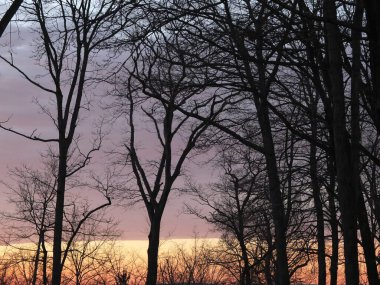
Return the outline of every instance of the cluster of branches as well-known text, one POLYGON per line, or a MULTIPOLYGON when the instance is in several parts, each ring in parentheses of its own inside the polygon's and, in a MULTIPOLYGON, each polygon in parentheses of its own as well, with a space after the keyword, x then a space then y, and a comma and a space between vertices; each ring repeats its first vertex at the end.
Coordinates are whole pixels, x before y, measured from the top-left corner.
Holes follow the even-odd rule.
MULTIPOLYGON (((114 242, 104 242, 87 239, 77 244, 69 257, 67 264, 63 270, 62 279, 62 284, 89 285, 135 285, 144 284, 146 277, 146 267, 145 258, 134 252, 114 242)), ((158 280, 159 284, 173 285, 178 284, 209 284, 218 285, 235 284, 236 280, 230 273, 216 262, 216 248, 221 246, 206 240, 195 237, 193 244, 170 241, 170 248, 166 247, 167 251, 161 252, 159 259, 158 280)), ((32 248, 22 250, 13 250, 6 253, 1 259, 0 266, 2 273, 0 277, 0 284, 15 285, 32 284, 33 268, 33 253, 32 248)), ((36 284, 43 284, 42 276, 38 275, 36 284)))
MULTIPOLYGON (((378 117, 378 80, 379 24, 375 14, 380 10, 377 1, 301 1, 167 1, 150 5, 146 13, 145 25, 129 47, 130 59, 125 66, 128 75, 128 95, 137 92, 156 102, 147 114, 151 117, 159 113, 157 104, 195 121, 188 134, 203 122, 207 128, 198 138, 192 149, 203 151, 209 147, 219 149, 219 158, 226 174, 222 181, 208 189, 223 197, 215 201, 215 194, 208 195, 196 185, 191 187, 203 203, 211 207, 211 214, 202 216, 213 223, 227 235, 236 238, 242 265, 241 284, 250 284, 262 274, 267 284, 290 284, 295 272, 307 264, 312 255, 318 256, 318 284, 326 284, 328 264, 330 284, 337 284, 339 251, 343 249, 346 284, 360 284, 359 251, 364 253, 366 279, 371 284, 379 283, 377 250, 379 225, 377 177, 379 164, 377 150, 379 124, 378 117), (246 247, 252 242, 257 243, 254 256, 249 256, 246 247), (341 235, 344 246, 340 248, 341 235)), ((133 148, 128 148, 137 181, 149 181, 139 176, 142 169, 133 148)), ((171 133, 165 131, 168 121, 167 117, 155 121, 156 129, 172 139, 171 133)), ((167 157, 167 144, 163 143, 163 155, 167 157)), ((148 209, 153 199, 143 199, 148 209)), ((158 166, 156 178, 164 171, 158 166)), ((158 191, 148 191, 156 199, 158 191)), ((148 278, 155 274, 154 270, 148 273, 148 278)), ((155 284, 154 277, 147 284, 155 284)), ((132 141, 135 130, 131 127, 132 141)))
MULTIPOLYGON (((3 274, 3 284, 50 284, 52 268, 52 239, 54 232, 54 214, 56 194, 56 161, 50 158, 44 164, 44 169, 34 170, 26 166, 14 169, 10 174, 15 183, 5 185, 9 190, 9 201, 15 210, 8 212, 2 211, 0 219, 2 224, 2 232, 1 237, 2 251, 1 270, 3 274)), ((119 236, 115 222, 106 216, 105 210, 110 204, 110 200, 94 207, 91 202, 87 199, 71 192, 66 198, 62 231, 62 253, 61 272, 69 272, 74 276, 77 284, 81 284, 81 280, 90 275, 101 266, 109 258, 104 256, 103 252, 113 240, 119 236)), ((85 188, 85 183, 78 184, 77 180, 70 177, 67 189, 73 192, 77 188, 85 188)))
MULTIPOLYGON (((116 85, 111 116, 124 119, 127 126, 127 135, 120 149, 114 151, 119 166, 128 171, 121 196, 145 205, 150 224, 146 285, 156 285, 159 265, 158 258, 161 222, 169 196, 173 189, 181 188, 178 182, 190 156, 212 150, 216 153, 214 163, 222 170, 221 181, 205 188, 190 182, 188 186, 200 204, 209 207, 210 213, 202 214, 199 209, 190 208, 192 212, 214 224, 223 234, 232 262, 240 264, 237 268, 229 267, 241 284, 261 283, 287 285, 296 280, 299 269, 309 265, 316 255, 318 266, 318 284, 338 284, 339 253, 344 252, 345 283, 351 285, 359 285, 361 276, 359 257, 363 251, 365 266, 365 279, 371 285, 379 284, 378 252, 380 220, 379 167, 378 142, 380 126, 380 47, 380 4, 375 0, 354 1, 304 0, 181 1, 81 1, 53 1, 62 14, 47 15, 54 4, 35 1, 26 4, 26 11, 37 20, 43 43, 39 50, 46 61, 54 88, 44 87, 22 72, 27 79, 56 98, 57 116, 45 110, 56 125, 59 136, 55 139, 42 139, 33 135, 28 138, 58 144, 59 156, 54 224, 53 284, 60 284, 62 226, 66 177, 72 174, 67 168, 68 154, 73 145, 89 63, 95 60, 91 53, 104 49, 121 56, 111 57, 118 68, 103 81, 116 85), (67 83, 67 76, 71 90, 65 98, 60 79, 67 83), (63 67, 69 57, 74 66, 63 67), (72 43, 76 51, 74 58, 69 48, 72 43), (148 154, 146 148, 158 150, 148 154), (121 57, 128 58, 118 65, 121 57)), ((88 163, 90 155, 83 155, 79 169, 88 163)), ((19 133, 2 125, 3 129, 19 133)), ((13 66, 13 62, 1 57, 13 66)))

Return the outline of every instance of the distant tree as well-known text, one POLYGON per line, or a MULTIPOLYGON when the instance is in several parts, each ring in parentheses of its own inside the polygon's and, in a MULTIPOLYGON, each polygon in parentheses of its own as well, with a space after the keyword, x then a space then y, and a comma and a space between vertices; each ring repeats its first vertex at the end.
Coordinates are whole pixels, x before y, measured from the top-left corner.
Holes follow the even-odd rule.
MULTIPOLYGON (((65 262, 64 275, 66 274, 68 280, 76 280, 73 282, 77 285, 91 284, 92 280, 96 280, 100 270, 105 270, 104 274, 108 273, 103 264, 107 262, 108 256, 107 251, 119 235, 115 228, 115 223, 110 219, 105 216, 105 212, 104 211, 99 211, 93 215, 85 222, 80 231, 67 249, 67 261, 65 262)), ((71 219, 70 226, 67 230, 67 234, 69 237, 71 232, 75 229, 73 228, 69 229, 77 224, 80 219, 77 220, 71 219)), ((77 210, 73 208, 72 211, 79 211, 68 216, 79 216, 83 210, 77 210)))
MULTIPOLYGON (((54 210, 57 181, 56 176, 57 160, 49 159, 44 162, 45 169, 37 171, 27 167, 17 168, 11 173, 16 185, 7 184, 9 191, 9 203, 14 206, 15 210, 1 213, 1 218, 5 227, 3 242, 14 248, 13 252, 22 254, 26 252, 30 254, 29 261, 19 259, 19 263, 30 262, 26 267, 32 271, 30 277, 27 273, 23 274, 30 279, 30 285, 38 284, 40 278, 42 284, 49 284, 50 271, 50 250, 54 221, 54 210), (25 247, 12 245, 21 242, 26 243, 25 247)), ((98 252, 100 247, 109 240, 116 237, 116 232, 112 228, 112 220, 107 219, 104 215, 104 209, 110 205, 110 190, 95 184, 94 188, 102 193, 106 198, 106 202, 96 207, 90 206, 89 202, 82 198, 68 196, 64 210, 63 233, 63 240, 65 244, 63 251, 62 267, 68 256, 72 258, 70 267, 82 269, 78 264, 73 264, 73 260, 80 259, 82 265, 87 264, 91 258, 96 258, 94 251, 98 252), (97 238, 104 241, 100 244, 90 243, 97 238)), ((72 179, 68 179, 71 188, 77 187, 85 187, 84 179, 79 186, 72 179)))
MULTIPOLYGON (((272 227, 263 223, 264 219, 260 216, 259 212, 265 210, 268 205, 264 188, 265 182, 265 170, 262 162, 263 158, 257 157, 253 158, 249 150, 244 154, 244 147, 241 145, 241 154, 236 147, 235 151, 230 149, 221 152, 220 163, 224 172, 219 182, 211 185, 209 190, 203 189, 198 189, 196 185, 191 186, 192 191, 202 207, 206 206, 211 211, 209 215, 202 215, 202 209, 189 207, 190 212, 204 219, 215 226, 225 237, 229 236, 236 240, 233 246, 237 246, 236 252, 239 252, 239 264, 242 264, 240 271, 239 282, 243 285, 252 283, 252 274, 255 261, 260 260, 260 256, 252 257, 248 249, 250 241, 254 238, 257 238, 257 227, 272 227), (259 219, 262 226, 256 225, 259 219)), ((273 248, 268 244, 267 251, 261 256, 272 255, 273 248)), ((272 277, 266 281, 271 285, 272 277)))
MULTIPOLYGON (((35 244, 35 253, 29 266, 33 271, 30 284, 35 285, 37 280, 41 262, 42 262, 42 274, 43 284, 47 284, 48 253, 46 247, 51 237, 50 235, 54 225, 54 203, 56 187, 56 179, 55 175, 56 165, 53 161, 49 160, 44 165, 46 169, 38 170, 34 170, 26 166, 14 169, 10 174, 15 181, 16 185, 6 184, 9 191, 9 202, 15 208, 14 212, 2 212, 1 217, 3 224, 7 226, 4 230, 3 242, 11 246, 14 243, 24 242, 35 244)), ((31 251, 31 244, 26 251, 31 251)), ((21 246, 20 250, 23 251, 21 246)))
POLYGON ((194 237, 194 243, 190 248, 186 248, 184 245, 176 244, 167 252, 160 253, 159 266, 159 275, 158 279, 160 284, 210 284, 217 285, 225 284, 232 281, 230 276, 224 267, 215 262, 215 245, 212 244, 194 237))
POLYGON ((130 279, 130 274, 126 274, 128 273, 124 271, 122 273, 118 273, 115 279, 116 279, 116 285, 127 285, 130 279))
POLYGON ((126 254, 122 251, 126 249, 120 246, 121 245, 114 244, 105 251, 106 261, 101 269, 99 273, 105 277, 104 280, 109 280, 105 284, 113 283, 114 282, 118 285, 122 285, 126 281, 128 285, 139 284, 144 284, 146 277, 146 263, 145 258, 141 257, 134 252, 129 252, 127 256, 126 254))

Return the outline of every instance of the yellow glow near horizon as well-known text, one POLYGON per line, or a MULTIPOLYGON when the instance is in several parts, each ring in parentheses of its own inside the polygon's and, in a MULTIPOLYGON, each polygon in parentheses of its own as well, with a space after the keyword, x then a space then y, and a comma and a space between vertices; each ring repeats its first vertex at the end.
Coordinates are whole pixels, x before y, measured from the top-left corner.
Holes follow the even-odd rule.
MULTIPOLYGON (((160 252, 169 252, 179 247, 180 247, 186 250, 189 250, 195 246, 196 243, 199 246, 205 243, 210 246, 216 246, 220 239, 218 238, 174 238, 172 239, 164 239, 160 241, 160 252)), ((119 249, 123 252, 119 252, 126 255, 135 254, 142 258, 145 258, 147 254, 148 244, 148 240, 117 240, 113 242, 106 242, 110 244, 113 243, 114 247, 119 249)), ((36 245, 32 243, 18 243, 20 244, 4 245, 0 246, 0 255, 12 252, 16 252, 20 250, 27 251, 32 251, 36 249, 36 245)), ((49 246, 47 250, 51 249, 49 246)))
MULTIPOLYGON (((182 247, 185 249, 190 250, 196 243, 199 245, 206 243, 212 246, 216 246, 219 240, 218 238, 201 238, 197 239, 191 238, 181 238, 183 239, 176 238, 173 239, 166 239, 160 241, 160 246, 159 250, 164 252, 172 249, 176 249, 178 247, 182 247)), ((143 255, 146 254, 148 247, 148 240, 120 240, 116 241, 115 245, 119 246, 128 252, 132 252, 143 255)))

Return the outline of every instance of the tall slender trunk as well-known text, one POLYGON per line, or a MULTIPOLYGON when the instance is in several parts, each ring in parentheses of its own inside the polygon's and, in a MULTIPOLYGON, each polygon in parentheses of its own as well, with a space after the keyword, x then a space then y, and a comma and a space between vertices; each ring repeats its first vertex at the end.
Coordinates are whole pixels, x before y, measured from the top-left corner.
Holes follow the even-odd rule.
POLYGON ((60 285, 61 281, 61 276, 62 266, 61 262, 62 244, 62 235, 63 219, 64 209, 65 187, 66 182, 67 162, 67 149, 66 145, 62 143, 60 146, 59 164, 58 171, 57 192, 56 196, 55 219, 54 229, 53 248, 53 257, 52 280, 52 285, 60 285))
POLYGON ((275 227, 275 238, 276 242, 275 245, 277 257, 276 264, 276 282, 280 285, 290 285, 290 280, 287 255, 286 227, 285 212, 282 198, 281 187, 278 173, 276 157, 268 110, 268 106, 266 101, 262 100, 260 104, 256 104, 258 113, 259 122, 262 134, 263 144, 265 151, 265 159, 267 167, 267 172, 269 183, 269 188, 272 214, 275 227))
POLYGON ((245 230, 245 226, 244 207, 240 202, 239 197, 239 193, 240 191, 239 186, 234 185, 234 189, 235 193, 235 198, 237 205, 237 219, 238 223, 236 232, 236 237, 239 243, 242 258, 243 262, 243 269, 242 273, 240 277, 240 285, 251 285, 251 270, 247 247, 245 241, 246 234, 245 230))
MULTIPOLYGON (((264 64, 263 47, 263 43, 261 37, 258 37, 258 41, 256 49, 256 55, 259 61, 257 64, 259 81, 258 84, 258 88, 256 88, 254 79, 248 65, 246 67, 251 87, 259 93, 253 94, 261 133, 268 178, 270 202, 275 232, 276 266, 275 279, 276 284, 281 285, 290 285, 290 277, 288 265, 286 231, 287 233, 287 224, 281 189, 281 185, 278 171, 277 162, 269 113, 268 100, 269 87, 267 85, 266 68, 264 64)), ((263 31, 259 31, 260 36, 263 31)))
POLYGON ((265 236, 267 243, 268 252, 267 253, 265 257, 264 264, 264 268, 265 280, 267 285, 273 285, 273 279, 271 267, 271 261, 273 257, 273 242, 272 244, 273 239, 271 230, 270 221, 267 216, 268 215, 264 214, 264 220, 266 225, 265 236))
POLYGON ((36 284, 38 271, 40 256, 42 240, 43 234, 42 236, 43 230, 41 230, 39 235, 39 239, 38 241, 36 253, 34 262, 34 266, 32 280, 32 285, 34 285, 36 284))
MULTIPOLYGON (((324 220, 323 207, 321 199, 320 187, 318 181, 317 167, 316 150, 316 146, 313 144, 311 144, 310 149, 310 172, 312 188, 313 198, 316 213, 317 223, 316 227, 317 231, 317 238, 318 250, 317 248, 318 256, 318 285, 326 285, 326 264, 325 243, 324 224, 324 220)), ((316 135, 316 129, 311 131, 316 135)), ((315 128, 315 126, 311 128, 315 128)))
POLYGON ((361 39, 361 32, 360 30, 364 11, 360 2, 358 2, 354 14, 354 25, 357 29, 352 29, 352 41, 351 45, 352 51, 352 63, 351 86, 351 142, 352 146, 351 151, 353 179, 353 183, 356 190, 358 222, 361 235, 366 264, 368 280, 370 285, 376 285, 379 283, 376 260, 376 255, 373 237, 370 228, 363 193, 364 189, 361 187, 360 170, 360 153, 359 149, 361 137, 361 132, 359 123, 360 119, 360 103, 359 98, 361 90, 361 47, 360 43, 361 39))
POLYGON ((372 87, 373 89, 370 95, 370 105, 372 113, 378 132, 380 132, 380 21, 379 17, 380 13, 380 2, 377 0, 364 0, 363 2, 365 6, 366 15, 367 23, 367 32, 369 45, 370 63, 371 75, 372 87))
POLYGON ((148 248, 147 254, 148 256, 148 265, 147 272, 146 285, 156 285, 157 283, 157 279, 158 257, 159 247, 160 235, 160 231, 161 215, 156 214, 150 221, 151 225, 150 226, 150 230, 148 238, 149 243, 148 248))
POLYGON ((360 232, 362 240, 362 245, 364 253, 366 264, 367 273, 369 285, 375 285, 379 284, 379 278, 377 270, 377 261, 376 253, 373 236, 370 228, 364 199, 362 193, 358 193, 358 217, 360 232))
MULTIPOLYGON (((328 205, 330 216, 329 222, 331 231, 331 248, 330 269, 329 267, 330 275, 330 285, 337 285, 338 271, 339 249, 339 227, 337 217, 337 212, 335 202, 335 192, 334 194, 335 186, 335 176, 336 178, 334 167, 334 162, 332 157, 328 157, 327 168, 328 173, 329 177, 328 188, 328 205)), ((330 143, 330 147, 333 147, 331 141, 330 143)))
POLYGON ((251 281, 250 266, 248 255, 247 248, 244 241, 244 235, 243 235, 239 237, 239 243, 242 255, 243 264, 243 270, 240 282, 241 285, 251 285, 251 281))
POLYGON ((45 236, 45 230, 43 230, 42 248, 43 252, 42 272, 43 276, 43 285, 47 285, 48 284, 47 271, 47 265, 48 253, 46 248, 45 239, 44 234, 45 236))
POLYGON ((371 179, 370 178, 370 183, 369 188, 372 200, 372 208, 373 206, 375 218, 378 224, 380 224, 380 198, 377 192, 378 191, 377 184, 377 168, 376 164, 372 164, 370 169, 370 173, 367 175, 370 175, 371 179))
MULTIPOLYGON (((356 195, 352 174, 350 144, 346 128, 346 120, 344 90, 343 75, 342 70, 341 39, 339 28, 333 23, 325 22, 328 60, 329 66, 328 70, 331 83, 330 94, 333 99, 333 113, 334 149, 337 173, 338 191, 338 196, 341 214, 344 242, 345 268, 345 277, 347 285, 359 285, 359 279, 358 253, 357 242, 357 234, 356 195)), ((325 16, 330 20, 337 20, 335 1, 324 0, 325 16)))
MULTIPOLYGON (((322 64, 323 58, 322 53, 317 47, 320 43, 315 30, 315 24, 310 17, 304 16, 303 21, 305 34, 305 38, 304 42, 308 58, 308 63, 311 70, 312 80, 316 92, 322 100, 324 108, 328 133, 331 139, 333 138, 332 117, 332 111, 330 101, 326 94, 325 89, 321 81, 320 68, 318 64, 322 64)), ((310 170, 313 198, 316 212, 317 224, 318 264, 318 284, 322 285, 326 284, 326 247, 324 229, 324 219, 323 208, 320 193, 320 186, 318 182, 318 175, 316 155, 316 148, 315 144, 311 143, 310 150, 310 170)), ((332 240, 332 253, 330 267, 330 285, 337 285, 338 247, 338 234, 337 230, 338 224, 336 218, 334 199, 333 195, 334 189, 334 185, 330 186, 329 203, 334 207, 330 207, 330 212, 333 216, 330 221, 332 240)), ((317 104, 314 98, 311 98, 311 127, 313 140, 317 140, 317 104)), ((299 1, 300 8, 306 15, 311 12, 304 1, 299 1)), ((334 168, 329 166, 328 173, 335 178, 334 168)), ((333 149, 334 145, 330 143, 330 148, 333 149)), ((334 184, 334 178, 329 182, 334 184)), ((322 74, 323 80, 327 78, 322 74)))
POLYGON ((334 196, 331 194, 329 194, 329 207, 331 218, 330 217, 331 237, 331 248, 330 269, 329 267, 330 275, 330 285, 337 285, 338 279, 338 272, 339 250, 339 235, 337 215, 334 196))

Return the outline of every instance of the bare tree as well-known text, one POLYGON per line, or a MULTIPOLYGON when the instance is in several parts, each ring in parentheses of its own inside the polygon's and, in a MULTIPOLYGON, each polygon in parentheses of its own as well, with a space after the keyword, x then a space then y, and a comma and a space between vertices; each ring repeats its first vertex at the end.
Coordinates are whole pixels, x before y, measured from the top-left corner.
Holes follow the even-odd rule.
MULTIPOLYGON (((227 241, 227 236, 232 236, 238 243, 233 245, 238 247, 242 265, 239 280, 240 284, 251 284, 252 273, 254 269, 255 262, 259 263, 261 258, 260 256, 250 257, 248 245, 253 238, 257 236, 257 229, 262 227, 256 224, 260 216, 259 212, 268 206, 266 198, 262 199, 266 192, 262 188, 265 183, 265 169, 263 168, 262 159, 258 158, 252 159, 248 150, 245 154, 239 153, 239 148, 235 148, 235 151, 230 149, 223 151, 220 160, 225 174, 221 177, 221 181, 212 185, 210 191, 198 189, 196 185, 190 186, 201 206, 209 207, 211 211, 211 215, 202 215, 201 209, 189 207, 190 212, 206 220, 222 232, 227 241)), ((268 245, 268 251, 261 256, 269 255, 273 249, 268 245)), ((271 278, 267 280, 268 284, 272 283, 271 278)), ((262 228, 266 226, 263 223, 262 228)))
MULTIPOLYGON (((180 5, 173 3, 164 7, 169 10, 168 18, 177 16, 178 21, 165 27, 167 31, 180 36, 182 45, 179 49, 184 58, 191 58, 187 66, 195 69, 207 67, 208 77, 214 79, 209 87, 219 87, 235 95, 234 99, 242 104, 234 106, 236 111, 241 107, 242 113, 235 112, 236 117, 229 117, 225 120, 209 122, 214 126, 255 150, 260 151, 266 157, 267 173, 269 178, 272 213, 275 222, 278 280, 279 284, 289 284, 289 274, 286 247, 286 232, 285 209, 283 204, 275 144, 270 111, 271 90, 283 58, 283 46, 287 43, 293 17, 291 12, 284 17, 291 20, 286 24, 278 25, 278 20, 283 16, 280 8, 258 2, 243 1, 237 2, 223 1, 217 4, 210 1, 199 1, 195 2, 183 1, 180 5), (250 125, 247 116, 244 120, 241 115, 251 113, 251 117, 257 117, 260 130, 247 131, 250 125)), ((184 114, 192 116, 205 122, 210 120, 198 113, 192 113, 178 105, 174 106, 184 114)), ((215 106, 211 104, 210 110, 215 110, 215 106)), ((224 104, 230 104, 228 97, 224 104)), ((222 103, 221 108, 226 108, 222 103)))
POLYGON ((128 16, 134 6, 131 2, 109 1, 50 1, 34 0, 25 5, 25 11, 29 20, 34 23, 34 31, 43 41, 36 47, 37 57, 46 69, 50 80, 49 86, 45 86, 32 78, 16 66, 14 62, 2 56, 1 58, 17 70, 31 83, 42 91, 52 96, 53 110, 46 106, 42 106, 42 110, 52 120, 58 136, 54 138, 44 138, 33 132, 29 135, 21 133, 1 124, 1 128, 32 140, 55 144, 57 148, 58 163, 57 170, 57 185, 54 220, 53 271, 52 284, 60 284, 62 265, 62 235, 65 200, 66 180, 89 163, 92 153, 99 149, 102 138, 101 134, 87 153, 79 148, 79 137, 76 132, 81 110, 86 109, 85 92, 89 82, 90 67, 96 64, 97 50, 101 45, 124 29, 128 23, 128 16))
MULTIPOLYGON (((105 216, 104 211, 99 211, 94 215, 82 226, 80 231, 67 249, 67 261, 63 270, 68 275, 67 279, 71 280, 74 279, 74 283, 77 285, 91 284, 98 276, 99 269, 106 270, 102 266, 102 264, 107 262, 108 256, 106 252, 110 247, 110 246, 119 235, 115 229, 115 225, 113 221, 105 216)), ((77 222, 71 218, 70 227, 77 222)), ((70 214, 71 217, 76 216, 81 213, 70 214)), ((67 229, 69 236, 73 229, 67 229)), ((73 209, 74 212, 77 210, 73 209)))
POLYGON ((164 284, 214 284, 212 285, 224 284, 232 281, 226 269, 215 261, 215 245, 195 237, 194 238, 194 243, 190 248, 186 248, 183 244, 174 244, 167 253, 160 253, 159 270, 159 283, 164 284))
MULTIPOLYGON (((17 168, 10 173, 15 181, 16 185, 6 184, 10 192, 9 197, 9 201, 16 209, 14 213, 9 213, 5 212, 1 214, 4 225, 7 225, 5 241, 8 244, 24 242, 31 242, 36 244, 35 253, 30 267, 33 271, 31 278, 31 284, 35 285, 37 281, 40 265, 42 260, 42 274, 43 284, 47 284, 47 279, 48 253, 46 249, 46 245, 49 240, 49 235, 54 227, 54 203, 56 187, 56 177, 54 176, 56 168, 54 161, 50 160, 44 164, 45 169, 40 171, 34 170, 25 166, 22 168, 17 168)), ((16 246, 19 250, 23 251, 22 247, 16 246)))
MULTIPOLYGON (((124 144, 127 153, 120 161, 129 166, 134 177, 133 182, 126 194, 135 201, 142 200, 146 208, 150 223, 149 228, 148 268, 146 284, 153 285, 157 283, 158 250, 159 246, 161 221, 170 193, 176 188, 176 184, 183 171, 187 159, 198 146, 203 146, 200 142, 209 125, 208 121, 198 121, 177 111, 175 106, 181 106, 194 113, 199 111, 203 107, 192 104, 192 98, 197 97, 201 98, 204 90, 204 84, 198 80, 209 80, 203 78, 199 79, 197 74, 188 73, 185 63, 181 65, 176 64, 175 60, 183 60, 180 51, 175 49, 170 43, 175 43, 175 37, 167 38, 165 33, 157 32, 146 40, 134 50, 130 58, 129 65, 125 65, 128 79, 117 100, 116 107, 119 115, 125 115, 128 123, 128 130, 129 138, 124 144), (148 158, 142 154, 144 150, 143 145, 140 141, 143 137, 160 150, 148 158), (171 62, 160 59, 166 54, 175 59, 171 62), (144 126, 138 123, 144 121, 144 126)), ((221 103, 218 93, 214 91, 214 97, 210 100, 217 104, 221 103)), ((207 117, 211 120, 217 116, 219 112, 210 112, 207 117)))
MULTIPOLYGON (((276 281, 274 271, 277 265, 274 261, 276 257, 274 231, 274 226, 272 218, 268 211, 270 207, 270 201, 268 195, 268 183, 265 168, 264 157, 248 148, 238 144, 221 146, 219 162, 222 172, 220 182, 210 185, 206 188, 196 185, 190 186, 194 193, 199 205, 190 208, 190 212, 212 223, 222 234, 223 247, 218 256, 226 256, 220 260, 220 264, 232 268, 239 268, 239 273, 237 278, 241 284, 250 284, 255 281, 261 284, 272 284, 276 281), (202 214, 203 211, 211 212, 208 214, 202 214), (230 266, 236 263, 240 266, 230 266)), ((280 155, 283 161, 278 164, 285 166, 281 173, 282 189, 286 206, 287 234, 287 241, 290 278, 295 278, 297 272, 308 264, 313 246, 313 233, 310 226, 312 223, 311 212, 304 200, 308 200, 303 182, 297 184, 293 181, 304 181, 304 173, 299 171, 300 167, 296 167, 295 162, 299 154, 290 147, 286 147, 288 154, 280 155)))
MULTIPOLYGON (((51 242, 54 223, 54 213, 57 182, 56 174, 57 160, 49 158, 44 162, 45 169, 37 171, 27 167, 19 168, 12 171, 12 175, 15 181, 15 185, 7 184, 10 194, 9 198, 10 202, 16 209, 11 213, 2 212, 2 219, 7 227, 7 231, 3 241, 14 249, 15 253, 29 252, 32 257, 27 268, 33 271, 30 277, 30 284, 35 285, 40 277, 42 284, 48 284, 50 253, 51 242), (32 242, 25 247, 16 245, 21 242, 32 242)), ((67 266, 82 269, 81 265, 87 264, 91 258, 97 259, 94 252, 98 252, 100 247, 117 236, 112 221, 104 216, 104 209, 111 204, 110 198, 111 190, 106 187, 107 183, 99 185, 99 179, 93 187, 104 195, 106 202, 97 206, 93 206, 83 198, 68 195, 66 201, 64 212, 63 231, 63 240, 64 244, 62 264, 63 267, 68 256, 72 262, 67 266), (102 241, 97 245, 93 239, 98 239, 102 241), (81 260, 74 264, 77 259, 81 260)), ((76 187, 85 188, 85 183, 83 177, 80 185, 77 184, 77 178, 69 177, 68 184, 72 190, 76 187)))
MULTIPOLYGON (((365 147, 361 138, 363 125, 372 130, 375 123, 373 112, 367 105, 368 93, 372 79, 368 73, 368 47, 361 33, 365 24, 361 2, 349 1, 297 1, 273 1, 269 3, 265 1, 226 1, 216 4, 206 1, 189 2, 183 1, 180 6, 174 3, 170 7, 169 15, 177 15, 178 25, 168 30, 182 35, 184 41, 197 48, 181 49, 185 55, 196 58, 196 63, 202 62, 202 67, 207 66, 212 70, 224 74, 223 81, 217 81, 214 86, 242 91, 237 96, 249 94, 255 107, 253 114, 258 118, 262 139, 262 144, 250 139, 244 126, 245 121, 230 113, 223 113, 229 118, 222 124, 214 120, 211 124, 248 146, 266 155, 268 176, 273 188, 272 213, 276 215, 276 237, 284 243, 278 250, 281 254, 278 269, 282 275, 277 282, 287 282, 286 271, 288 276, 285 232, 286 228, 280 217, 287 217, 287 205, 281 202, 281 169, 278 158, 283 152, 275 140, 279 128, 284 125, 296 138, 310 142, 312 152, 326 154, 330 181, 325 184, 329 197, 331 229, 334 250, 331 264, 332 282, 336 282, 338 246, 338 227, 337 212, 340 211, 343 233, 346 240, 346 279, 356 285, 359 272, 356 227, 359 226, 370 283, 376 284, 378 277, 375 269, 373 235, 368 217, 368 205, 363 198, 360 177, 361 172, 360 157, 366 157, 378 163, 377 157, 373 155, 371 148, 365 147), (304 96, 316 93, 317 112, 304 96), (337 181, 339 208, 335 208, 335 177, 337 181), (271 32, 282 30, 281 35, 274 36, 271 32), (230 126, 238 122, 240 128, 230 126), (188 15, 186 21, 181 18, 184 14, 188 15), (373 120, 367 124, 367 115, 373 120), (306 91, 301 88, 311 88, 312 92, 306 91), (298 111, 300 116, 294 117, 298 111)), ((325 279, 323 245, 323 207, 316 174, 313 170, 314 201, 318 208, 320 251, 320 283, 325 279)), ((376 41, 376 21, 372 21, 371 40, 376 41)), ((245 106, 235 106, 242 114, 251 101, 247 100, 245 106)), ((193 114, 194 118, 205 120, 198 114, 193 114)), ((368 103, 375 107, 375 98, 368 103)), ((185 114, 189 114, 185 109, 177 108, 185 114)), ((378 10, 375 5, 370 13, 378 10)), ((366 1, 367 9, 372 1, 366 1)), ((313 167, 319 164, 313 161, 313 167)))

